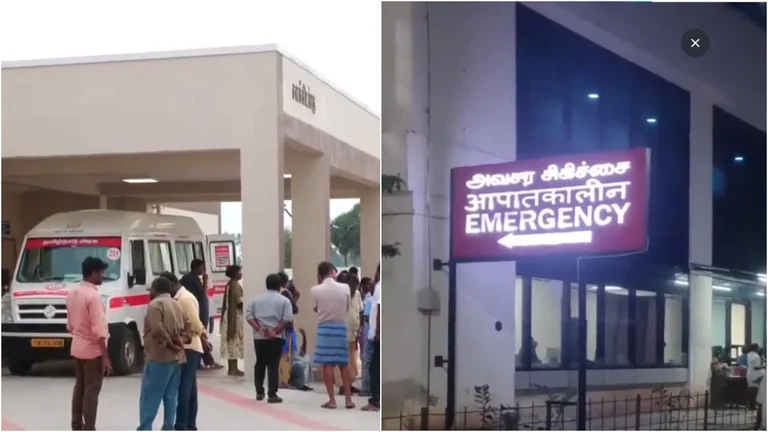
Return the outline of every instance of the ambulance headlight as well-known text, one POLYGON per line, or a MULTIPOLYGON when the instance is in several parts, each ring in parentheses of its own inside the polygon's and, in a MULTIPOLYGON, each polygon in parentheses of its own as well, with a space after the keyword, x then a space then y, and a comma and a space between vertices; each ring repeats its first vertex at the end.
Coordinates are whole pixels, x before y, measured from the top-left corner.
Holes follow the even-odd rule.
POLYGON ((13 313, 10 296, 11 295, 7 294, 2 296, 2 309, 0 312, 2 319, 2 323, 13 323, 13 313))

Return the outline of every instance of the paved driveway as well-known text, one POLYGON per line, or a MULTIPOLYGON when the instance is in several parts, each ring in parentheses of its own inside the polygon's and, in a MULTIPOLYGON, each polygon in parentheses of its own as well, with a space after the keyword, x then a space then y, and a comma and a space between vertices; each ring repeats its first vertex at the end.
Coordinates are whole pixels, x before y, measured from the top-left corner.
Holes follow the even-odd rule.
MULTIPOLYGON (((200 410, 197 427, 203 430, 380 430, 380 417, 378 412, 363 412, 359 410, 327 410, 320 407, 326 399, 321 390, 322 384, 314 384, 315 392, 303 392, 288 390, 280 391, 285 403, 278 406, 255 401, 253 385, 244 379, 230 378, 222 371, 200 372, 199 378, 200 410)), ((2 379, 2 430, 69 430, 71 393, 74 382, 74 373, 71 361, 37 365, 29 376, 23 377, 10 376, 4 369, 2 379)), ((140 374, 124 377, 108 377, 104 384, 100 399, 97 428, 105 430, 135 430, 138 424, 138 401, 140 385, 140 374)), ((160 429, 162 408, 155 423, 155 429, 160 429)), ((365 399, 357 397, 355 401, 359 408, 365 404, 365 399)), ((343 406, 343 398, 337 401, 343 406)))

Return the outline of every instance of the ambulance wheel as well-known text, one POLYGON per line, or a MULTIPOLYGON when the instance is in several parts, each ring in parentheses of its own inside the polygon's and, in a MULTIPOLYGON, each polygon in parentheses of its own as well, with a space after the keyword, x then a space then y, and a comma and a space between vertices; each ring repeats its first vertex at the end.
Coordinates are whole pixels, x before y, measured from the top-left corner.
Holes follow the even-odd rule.
POLYGON ((17 376, 24 376, 28 374, 34 364, 33 362, 26 360, 9 360, 8 364, 8 368, 11 374, 17 376))
POLYGON ((114 374, 118 376, 128 375, 136 371, 140 362, 141 348, 138 336, 134 331, 126 326, 121 326, 110 332, 110 336, 108 344, 109 355, 111 360, 114 374))

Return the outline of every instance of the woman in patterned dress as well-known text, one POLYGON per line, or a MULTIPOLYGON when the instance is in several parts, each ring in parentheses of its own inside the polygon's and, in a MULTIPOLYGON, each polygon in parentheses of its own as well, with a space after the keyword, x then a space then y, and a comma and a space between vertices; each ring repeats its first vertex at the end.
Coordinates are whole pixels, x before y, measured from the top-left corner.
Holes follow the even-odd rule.
POLYGON ((244 372, 238 369, 238 360, 244 358, 244 329, 243 306, 243 289, 239 282, 242 278, 242 271, 240 266, 232 265, 226 269, 226 275, 230 279, 226 287, 223 300, 221 324, 220 326, 221 344, 220 353, 222 358, 227 359, 228 363, 228 375, 241 377, 244 376, 244 372))

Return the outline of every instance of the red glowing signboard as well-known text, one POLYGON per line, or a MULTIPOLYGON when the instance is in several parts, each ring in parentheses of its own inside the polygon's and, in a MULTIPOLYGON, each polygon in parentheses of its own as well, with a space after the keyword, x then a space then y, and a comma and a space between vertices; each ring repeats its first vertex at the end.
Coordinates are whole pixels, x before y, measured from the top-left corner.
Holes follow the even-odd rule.
POLYGON ((646 247, 647 230, 646 223, 649 177, 649 151, 643 147, 624 151, 530 160, 519 160, 514 162, 453 168, 451 174, 451 244, 452 260, 468 262, 495 261, 545 255, 595 255, 641 251, 646 247))

